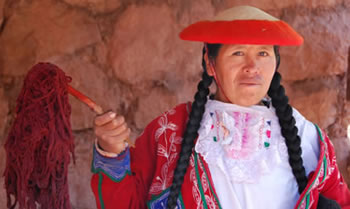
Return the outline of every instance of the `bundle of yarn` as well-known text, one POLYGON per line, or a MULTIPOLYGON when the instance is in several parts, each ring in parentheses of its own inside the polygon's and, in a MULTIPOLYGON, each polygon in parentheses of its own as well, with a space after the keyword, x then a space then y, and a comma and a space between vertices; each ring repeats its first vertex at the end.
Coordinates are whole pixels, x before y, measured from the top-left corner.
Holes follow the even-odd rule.
POLYGON ((24 81, 22 89, 16 102, 16 116, 5 143, 6 157, 6 166, 4 174, 5 178, 5 185, 7 193, 7 207, 13 209, 18 203, 19 209, 53 208, 58 209, 70 209, 67 173, 71 155, 74 160, 74 144, 70 121, 71 107, 68 101, 68 92, 67 88, 68 84, 71 80, 63 71, 53 64, 47 63, 39 63, 33 67, 28 73, 24 81))

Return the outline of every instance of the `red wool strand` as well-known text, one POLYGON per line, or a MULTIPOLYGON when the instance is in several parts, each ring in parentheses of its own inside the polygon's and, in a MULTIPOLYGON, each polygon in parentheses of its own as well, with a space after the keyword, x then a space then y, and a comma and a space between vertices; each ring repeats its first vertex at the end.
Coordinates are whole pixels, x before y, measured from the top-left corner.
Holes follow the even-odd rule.
POLYGON ((71 153, 74 160, 74 144, 70 121, 71 107, 68 101, 68 94, 67 87, 72 78, 65 75, 63 71, 56 66, 48 63, 39 63, 32 68, 28 73, 17 101, 16 110, 16 117, 12 126, 5 144, 5 149, 7 155, 5 173, 5 185, 7 192, 7 207, 13 209, 18 202, 20 209, 34 209, 39 208, 46 209, 50 208, 59 209, 71 209, 69 198, 67 173, 71 153))

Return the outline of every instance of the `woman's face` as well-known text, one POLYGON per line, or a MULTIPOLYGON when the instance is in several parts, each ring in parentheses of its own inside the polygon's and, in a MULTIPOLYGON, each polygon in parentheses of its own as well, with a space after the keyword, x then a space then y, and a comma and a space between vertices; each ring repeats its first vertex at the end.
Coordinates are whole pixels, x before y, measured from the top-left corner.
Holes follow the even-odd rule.
POLYGON ((276 59, 273 46, 271 45, 222 45, 214 62, 213 63, 214 68, 210 67, 209 64, 208 59, 205 57, 209 76, 214 76, 214 71, 215 69, 217 81, 220 85, 218 88, 215 98, 218 100, 229 103, 229 102, 243 106, 249 106, 258 104, 267 93, 276 67, 276 59))

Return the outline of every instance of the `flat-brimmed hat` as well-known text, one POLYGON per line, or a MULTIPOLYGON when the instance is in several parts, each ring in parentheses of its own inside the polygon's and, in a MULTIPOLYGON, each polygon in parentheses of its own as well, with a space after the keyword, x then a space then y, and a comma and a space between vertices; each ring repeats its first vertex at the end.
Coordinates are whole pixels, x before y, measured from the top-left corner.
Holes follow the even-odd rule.
POLYGON ((207 43, 236 44, 250 44, 290 46, 293 45, 301 45, 303 42, 303 38, 290 26, 285 22, 276 18, 257 8, 249 6, 237 6, 224 11, 220 13, 214 18, 211 20, 200 21, 190 25, 184 29, 180 34, 180 38, 184 40, 204 42, 207 43))

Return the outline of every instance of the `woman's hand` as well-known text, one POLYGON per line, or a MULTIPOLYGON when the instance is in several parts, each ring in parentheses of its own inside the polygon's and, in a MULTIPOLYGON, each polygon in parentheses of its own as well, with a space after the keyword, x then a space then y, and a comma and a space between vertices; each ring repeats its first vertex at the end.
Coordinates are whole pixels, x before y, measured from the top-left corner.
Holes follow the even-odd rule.
POLYGON ((131 131, 126 122, 123 116, 118 115, 115 113, 110 111, 103 114, 95 117, 94 124, 94 128, 95 134, 98 140, 98 144, 104 151, 118 154, 122 152, 125 148, 125 142, 130 136, 131 131))

